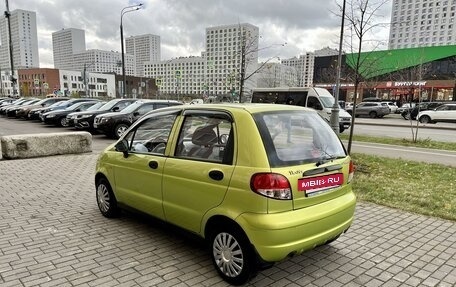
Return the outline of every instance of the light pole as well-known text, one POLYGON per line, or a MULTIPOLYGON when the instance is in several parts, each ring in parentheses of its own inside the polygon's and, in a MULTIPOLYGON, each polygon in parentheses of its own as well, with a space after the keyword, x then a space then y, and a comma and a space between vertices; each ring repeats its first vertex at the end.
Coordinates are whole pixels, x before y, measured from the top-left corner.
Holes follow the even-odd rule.
POLYGON ((126 83, 125 62, 124 50, 123 31, 123 15, 129 12, 137 11, 137 10, 141 9, 142 3, 138 4, 125 7, 121 10, 120 29, 121 43, 122 63, 123 83, 122 93, 122 97, 125 98, 126 96, 126 83))
MULTIPOLYGON (((345 12, 346 0, 343 0, 342 15, 340 35, 339 49, 338 54, 338 60, 337 73, 335 89, 334 94, 335 101, 331 111, 330 121, 330 125, 334 132, 338 135, 340 130, 339 121, 339 114, 340 110, 339 105, 339 95, 340 85, 342 58, 342 54, 343 34, 344 28, 345 12)), ((354 117, 354 113, 352 116, 354 117)), ((353 121, 352 124, 353 126, 353 121)))

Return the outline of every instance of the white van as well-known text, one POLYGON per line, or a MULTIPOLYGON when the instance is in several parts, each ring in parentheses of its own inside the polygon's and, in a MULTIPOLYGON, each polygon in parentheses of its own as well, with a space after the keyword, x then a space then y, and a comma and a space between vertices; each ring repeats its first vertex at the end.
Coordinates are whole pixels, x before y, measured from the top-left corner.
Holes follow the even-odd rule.
MULTIPOLYGON (((313 108, 319 112, 319 114, 329 122, 332 108, 335 100, 329 91, 323 88, 309 87, 286 87, 282 88, 257 88, 253 90, 251 103, 265 103, 286 104, 290 104, 313 108)), ((339 109, 339 117, 340 133, 351 126, 351 115, 347 113, 344 109, 339 109)))

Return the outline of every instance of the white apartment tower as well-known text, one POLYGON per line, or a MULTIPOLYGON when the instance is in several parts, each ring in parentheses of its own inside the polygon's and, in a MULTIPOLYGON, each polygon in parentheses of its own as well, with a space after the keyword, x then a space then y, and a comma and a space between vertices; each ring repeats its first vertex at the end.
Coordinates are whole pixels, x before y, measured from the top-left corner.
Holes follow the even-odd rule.
POLYGON ((54 64, 54 68, 59 69, 70 70, 74 68, 73 61, 73 54, 82 52, 86 50, 85 35, 85 31, 81 29, 69 28, 52 33, 53 54, 54 64))
POLYGON ((428 46, 451 45, 456 44, 456 31, 455 24, 456 0, 393 0, 391 21, 389 39, 389 49, 395 49, 428 46))
POLYGON ((206 92, 205 89, 205 72, 206 62, 203 57, 192 56, 188 57, 182 57, 165 61, 144 62, 145 76, 151 78, 155 78, 159 89, 159 93, 163 96, 167 94, 180 95, 200 95, 206 92))
MULTIPOLYGON (((17 9, 10 12, 11 39, 13 48, 13 59, 14 69, 33 68, 39 67, 38 41, 37 36, 36 13, 31 11, 17 9)), ((3 15, 0 19, 0 38, 1 42, 0 51, 0 64, 2 70, 10 70, 10 56, 8 30, 7 20, 3 15)))
MULTIPOLYGON (((252 74, 258 66, 258 50, 259 28, 253 25, 246 23, 241 24, 227 25, 222 26, 206 28, 206 48, 205 57, 207 62, 206 77, 206 86, 209 95, 222 95, 227 93, 234 89, 238 93, 240 89, 240 76, 242 63, 245 62, 245 73, 246 77, 252 74)), ((249 93, 256 85, 256 75, 244 82, 244 93, 249 93)))
MULTIPOLYGON (((121 53, 112 51, 101 50, 95 49, 90 49, 85 51, 78 53, 73 54, 73 67, 71 70, 92 72, 97 73, 111 73, 122 74, 121 53)), ((134 56, 126 54, 125 57, 125 69, 126 75, 130 76, 134 75, 135 69, 135 65, 134 56)))
POLYGON ((315 57, 315 53, 307 53, 294 58, 286 59, 281 61, 282 64, 288 66, 296 68, 297 82, 298 87, 308 87, 312 86, 313 82, 313 76, 315 57))
POLYGON ((126 50, 126 54, 134 55, 135 59, 136 68, 135 75, 138 76, 144 76, 144 63, 152 61, 160 61, 161 57, 160 52, 160 36, 149 34, 144 35, 133 36, 126 38, 125 42, 126 50))

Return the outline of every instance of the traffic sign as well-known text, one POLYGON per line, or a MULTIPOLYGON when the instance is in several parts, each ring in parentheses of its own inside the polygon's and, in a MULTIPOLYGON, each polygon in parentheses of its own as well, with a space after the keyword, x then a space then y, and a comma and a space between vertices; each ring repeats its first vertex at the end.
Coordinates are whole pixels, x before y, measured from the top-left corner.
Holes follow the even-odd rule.
POLYGON ((39 85, 40 81, 39 79, 34 79, 34 83, 35 85, 39 85))
POLYGON ((48 89, 49 88, 49 84, 45 82, 44 84, 43 82, 43 87, 44 89, 48 89))

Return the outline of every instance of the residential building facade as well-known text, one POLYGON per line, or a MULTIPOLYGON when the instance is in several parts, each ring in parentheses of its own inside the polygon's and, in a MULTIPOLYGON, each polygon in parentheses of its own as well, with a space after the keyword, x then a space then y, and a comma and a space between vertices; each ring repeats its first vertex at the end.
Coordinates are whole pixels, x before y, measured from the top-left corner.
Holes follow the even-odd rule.
POLYGON ((452 45, 456 44, 456 30, 454 21, 456 10, 456 0, 418 0, 414 1, 408 0, 393 0, 392 6, 391 21, 389 37, 389 49, 396 49, 429 46, 452 45))
POLYGON ((296 68, 294 67, 278 63, 266 63, 263 67, 259 72, 257 78, 257 87, 260 88, 288 87, 298 87, 298 73, 296 68))
POLYGON ((73 59, 73 54, 77 54, 86 50, 85 35, 85 31, 81 29, 69 28, 52 33, 53 56, 54 62, 54 68, 59 69, 66 69, 70 70, 74 68, 73 59))
POLYGON ((258 54, 259 28, 253 25, 245 23, 228 25, 206 28, 206 49, 204 56, 207 62, 206 69, 206 85, 208 94, 214 96, 226 94, 232 91, 239 92, 241 81, 241 75, 244 74, 244 89, 243 93, 249 94, 252 89, 256 86, 256 77, 255 72, 258 67, 258 54))
MULTIPOLYGON (((36 12, 17 9, 10 12, 11 40, 13 47, 13 59, 14 69, 31 68, 39 67, 38 39, 37 35, 36 12)), ((11 70, 10 59, 9 41, 7 19, 4 17, 0 17, 0 37, 1 41, 0 52, 0 66, 2 70, 11 70)))
POLYGON ((35 97, 44 96, 55 92, 60 90, 59 73, 59 69, 47 68, 32 68, 28 69, 18 69, 18 82, 20 95, 24 97, 35 97))
MULTIPOLYGON (((118 52, 94 49, 90 49, 83 52, 73 54, 73 62, 74 62, 72 70, 79 71, 84 71, 84 70, 97 73, 111 73, 122 74, 122 55, 118 52)), ((135 72, 135 63, 134 56, 126 54, 125 57, 125 69, 126 75, 130 75, 133 76, 135 72)))
POLYGON ((145 35, 133 36, 126 38, 125 42, 126 54, 133 55, 135 60, 136 69, 135 74, 137 76, 144 76, 144 62, 156 62, 161 60, 160 51, 160 36, 149 34, 145 35))
POLYGON ((282 60, 281 63, 286 66, 292 67, 296 69, 297 77, 297 86, 302 87, 308 87, 312 85, 313 81, 313 71, 315 58, 315 54, 311 53, 306 53, 306 54, 295 57, 288 59, 282 60))
POLYGON ((192 56, 194 57, 182 57, 165 61, 145 62, 144 67, 145 76, 156 79, 158 88, 160 93, 159 97, 166 97, 169 95, 174 95, 178 97, 196 95, 201 95, 207 93, 206 79, 205 75, 206 61, 203 57, 192 56))

